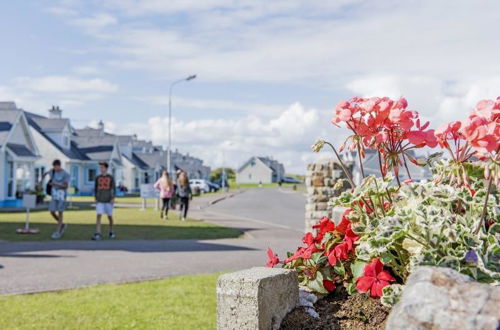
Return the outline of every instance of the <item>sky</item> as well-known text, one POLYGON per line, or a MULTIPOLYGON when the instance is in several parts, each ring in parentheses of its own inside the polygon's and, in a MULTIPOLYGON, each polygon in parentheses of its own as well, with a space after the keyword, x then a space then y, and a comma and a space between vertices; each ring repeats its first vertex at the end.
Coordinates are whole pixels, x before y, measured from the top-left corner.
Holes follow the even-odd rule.
POLYGON ((12 100, 25 110, 43 114, 53 105, 59 105, 75 127, 95 126, 102 119, 108 131, 119 134, 136 134, 157 144, 166 145, 168 134, 168 90, 172 82, 196 73, 196 79, 178 84, 173 88, 173 147, 203 159, 208 165, 238 167, 251 156, 271 156, 283 162, 288 173, 304 173, 306 164, 318 157, 309 150, 317 138, 324 138, 339 146, 348 133, 330 124, 334 106, 340 101, 355 96, 373 96, 406 97, 410 107, 436 127, 448 121, 462 119, 480 99, 500 96, 500 44, 499 36, 500 1, 437 0, 379 1, 344 0, 315 1, 281 0, 268 1, 254 0, 41 0, 37 1, 0 1, 0 101, 12 100))

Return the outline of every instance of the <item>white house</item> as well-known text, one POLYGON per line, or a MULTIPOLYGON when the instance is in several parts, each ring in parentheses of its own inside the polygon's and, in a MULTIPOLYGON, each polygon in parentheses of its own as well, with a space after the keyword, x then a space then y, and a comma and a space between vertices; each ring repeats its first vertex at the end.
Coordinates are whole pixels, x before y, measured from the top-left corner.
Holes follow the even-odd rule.
POLYGON ((236 175, 236 179, 237 183, 273 183, 280 182, 284 179, 285 172, 283 164, 269 157, 251 157, 248 161, 243 164, 237 171, 236 175))
POLYGON ((22 194, 27 191, 34 189, 35 181, 34 170, 35 172, 35 162, 38 158, 39 153, 36 144, 30 131, 28 123, 23 111, 17 108, 14 102, 0 102, 0 207, 18 207, 22 206, 22 194))
POLYGON ((63 168, 70 174, 70 185, 71 193, 78 195, 88 195, 93 194, 95 177, 99 174, 99 161, 107 161, 110 165, 110 171, 115 177, 118 186, 123 181, 122 160, 121 153, 117 139, 113 137, 93 137, 79 136, 76 131, 71 125, 70 120, 62 117, 62 110, 54 105, 49 111, 48 117, 28 112, 25 112, 30 127, 36 143, 40 151, 41 158, 36 163, 34 176, 36 181, 40 180, 42 174, 50 169, 54 159, 60 159, 63 168))
POLYGON ((139 192, 141 183, 149 183, 149 177, 152 176, 152 172, 147 163, 146 163, 137 156, 136 152, 150 149, 143 147, 149 144, 152 146, 151 142, 139 141, 135 135, 115 135, 105 132, 104 127, 104 123, 100 121, 97 128, 92 128, 88 127, 81 129, 76 129, 75 134, 80 141, 89 140, 107 140, 116 141, 121 152, 122 174, 121 183, 127 188, 129 192, 139 192))
POLYGON ((35 168, 35 180, 39 181, 44 172, 50 170, 53 160, 60 159, 62 166, 71 176, 70 186, 75 194, 90 194, 93 190, 93 184, 86 184, 86 175, 85 170, 90 167, 97 168, 97 161, 91 159, 78 148, 73 138, 73 131, 69 119, 61 118, 62 110, 57 107, 52 107, 49 111, 49 116, 45 117, 29 112, 25 112, 30 126, 33 137, 42 157, 37 160, 35 168))
POLYGON ((123 169, 123 159, 118 140, 115 136, 111 136, 91 137, 79 136, 76 132, 72 137, 80 151, 94 163, 85 164, 84 171, 84 180, 81 186, 83 191, 93 191, 95 178, 99 173, 98 163, 105 160, 109 165, 109 173, 114 176, 117 186, 123 185, 124 180, 123 169))

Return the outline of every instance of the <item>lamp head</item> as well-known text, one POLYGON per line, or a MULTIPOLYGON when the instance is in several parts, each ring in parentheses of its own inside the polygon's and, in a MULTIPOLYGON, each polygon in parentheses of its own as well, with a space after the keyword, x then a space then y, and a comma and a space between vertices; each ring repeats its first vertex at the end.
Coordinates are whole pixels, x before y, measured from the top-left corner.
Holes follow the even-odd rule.
POLYGON ((192 75, 186 78, 187 82, 188 81, 192 80, 196 78, 196 75, 192 75))

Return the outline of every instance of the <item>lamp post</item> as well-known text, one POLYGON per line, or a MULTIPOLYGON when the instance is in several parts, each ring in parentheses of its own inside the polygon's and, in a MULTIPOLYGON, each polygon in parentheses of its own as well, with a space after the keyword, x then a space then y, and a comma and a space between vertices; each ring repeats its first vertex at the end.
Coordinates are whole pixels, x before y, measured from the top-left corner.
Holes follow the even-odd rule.
MULTIPOLYGON (((224 190, 228 189, 230 187, 226 186, 227 177, 225 165, 225 153, 223 148, 222 151, 222 162, 221 181, 221 188, 224 190)), ((233 142, 230 142, 226 145, 229 147, 233 145, 233 142)))
POLYGON ((182 82, 192 80, 196 78, 196 75, 191 75, 186 78, 175 81, 170 84, 169 91, 169 108, 168 129, 168 145, 167 162, 167 166, 169 173, 172 173, 171 162, 171 149, 172 145, 171 136, 171 128, 172 106, 172 101, 171 103, 172 95, 172 90, 175 85, 182 82))

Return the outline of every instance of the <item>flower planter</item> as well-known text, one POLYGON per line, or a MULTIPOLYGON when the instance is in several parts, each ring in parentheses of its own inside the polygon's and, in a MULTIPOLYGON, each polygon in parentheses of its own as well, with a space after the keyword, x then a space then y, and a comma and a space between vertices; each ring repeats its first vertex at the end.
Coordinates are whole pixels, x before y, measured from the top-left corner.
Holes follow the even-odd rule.
POLYGON ((299 247, 282 259, 269 248, 267 265, 271 267, 282 263, 283 268, 296 270, 300 285, 320 294, 341 294, 345 289, 348 294, 362 294, 400 312, 400 317, 391 317, 387 327, 397 329, 406 327, 393 321, 406 316, 414 321, 415 329, 426 328, 446 329, 480 326, 487 329, 499 327, 497 314, 489 312, 491 304, 499 311, 497 286, 500 282, 500 216, 497 211, 500 182, 500 98, 480 101, 465 120, 452 122, 435 130, 419 120, 418 112, 408 109, 407 99, 392 100, 386 97, 361 98, 355 97, 337 104, 332 122, 337 126, 344 124, 352 133, 338 149, 355 151, 360 179, 358 184, 334 145, 321 139, 311 147, 316 153, 326 146, 332 149, 344 174, 344 180, 333 181, 334 171, 328 163, 309 165, 308 170, 308 204, 306 208, 306 232, 299 247), (410 166, 428 166, 434 174, 419 182, 412 180, 410 166), (443 153, 435 153, 426 158, 417 156, 414 151, 424 147, 434 148, 438 146, 449 154, 450 159, 440 159, 443 153), (470 297, 461 297, 459 292, 440 292, 441 285, 438 281, 457 282, 452 288, 463 288, 470 297), (409 292, 420 293, 424 297, 415 304, 408 303, 409 292), (377 165, 364 168, 363 161, 369 150, 371 161, 377 160, 377 165), (346 188, 343 181, 348 182, 348 189, 338 194, 334 193, 335 188, 346 188), (430 275, 423 283, 412 283, 424 276, 419 273, 430 275), (338 205, 345 208, 340 217, 336 214, 338 205), (454 312, 461 314, 455 318, 442 316, 454 312), (378 165, 381 176, 372 175, 378 165), (443 300, 451 303, 451 309, 444 307, 443 300), (488 292, 495 294, 492 299, 483 295, 488 292), (471 314, 466 316, 466 306, 470 306, 471 314), (463 324, 459 323, 460 316, 467 319, 463 324), (433 289, 439 300, 434 303, 433 289), (426 268, 420 266, 433 266, 438 268, 426 268), (412 289, 414 285, 422 290, 412 289))

